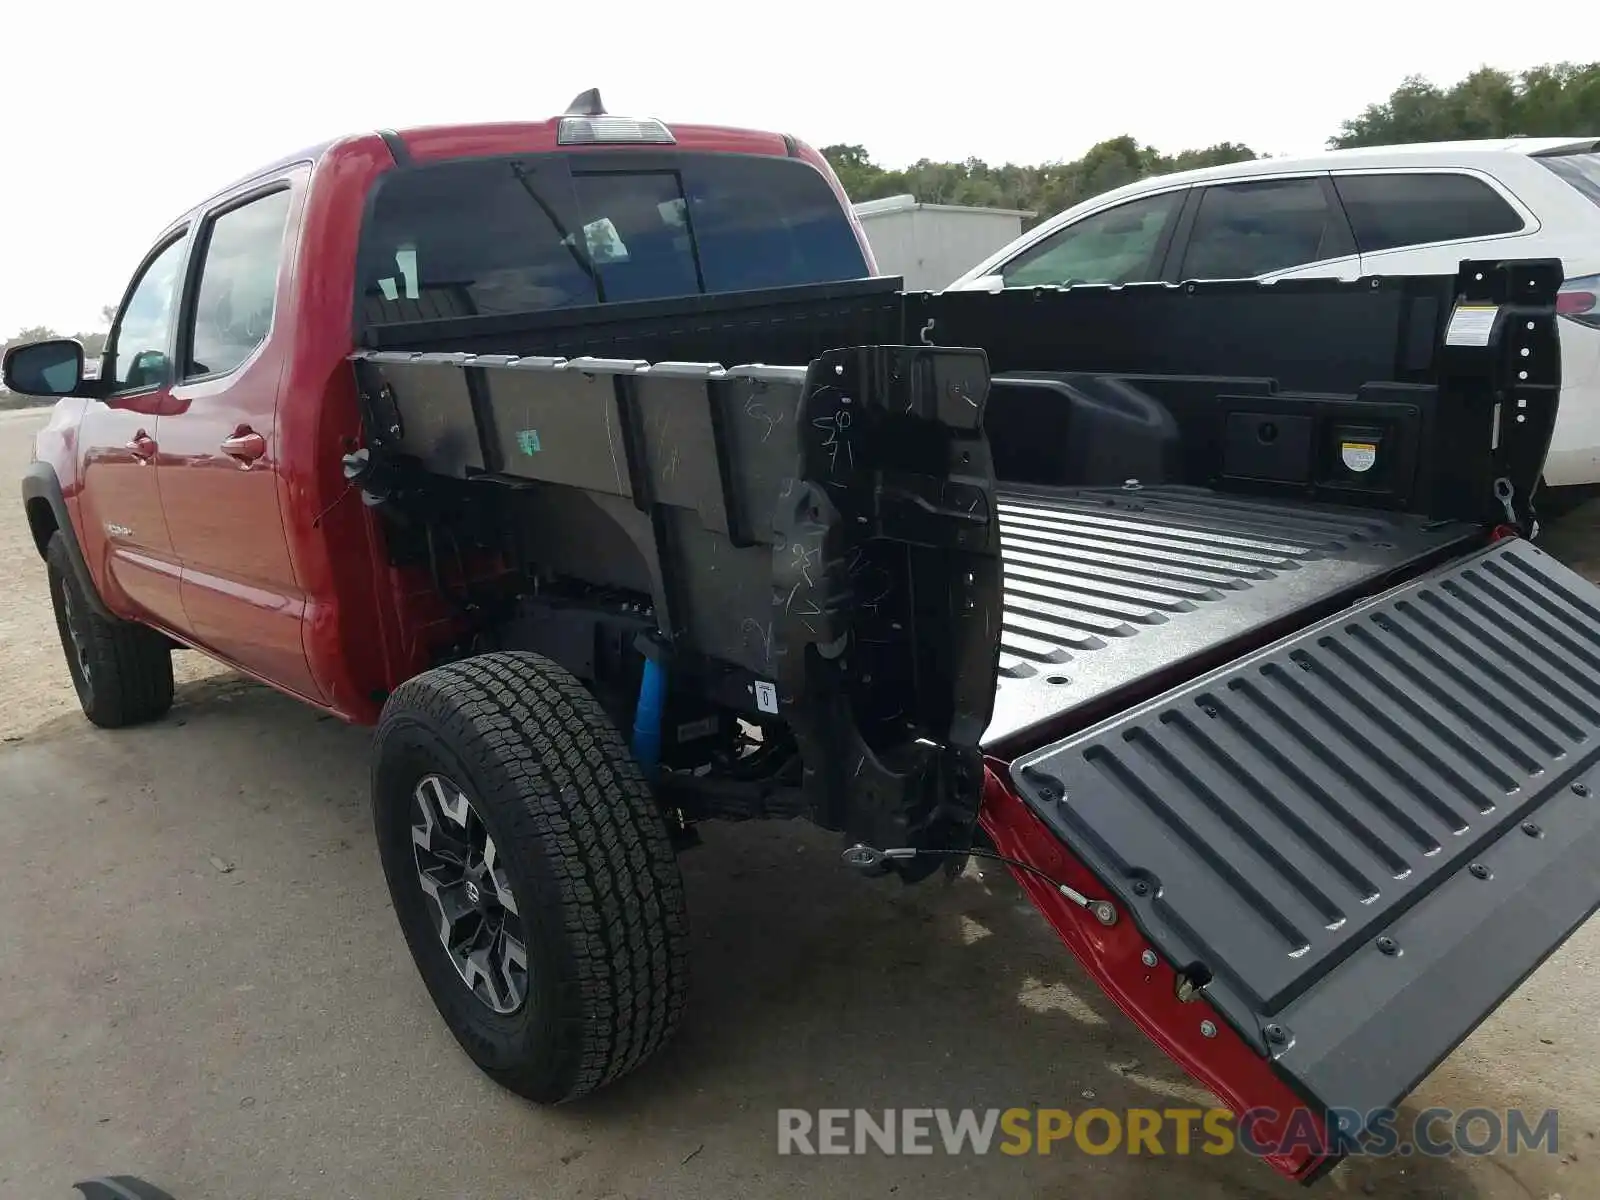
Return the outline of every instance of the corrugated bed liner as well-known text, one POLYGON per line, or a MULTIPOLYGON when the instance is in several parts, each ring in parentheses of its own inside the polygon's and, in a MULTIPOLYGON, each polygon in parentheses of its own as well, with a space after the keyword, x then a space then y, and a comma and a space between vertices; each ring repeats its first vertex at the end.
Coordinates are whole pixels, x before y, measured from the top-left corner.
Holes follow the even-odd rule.
POLYGON ((1006 593, 998 695, 986 742, 994 746, 1042 724, 1057 725, 1079 709, 1090 719, 1118 697, 1162 674, 1178 682, 1185 665, 1199 664, 1236 641, 1292 620, 1311 606, 1370 586, 1477 534, 1469 527, 1368 510, 1230 496, 1196 488, 1152 487, 1141 489, 1005 489, 1000 498, 1006 593))
POLYGON ((1045 823, 1095 872, 1113 900, 1170 963, 1209 971, 1206 997, 1314 1101, 1368 1111, 1402 1096, 1596 907, 1600 881, 1600 589, 1528 543, 1512 538, 1439 568, 1013 764, 1020 793, 1045 823))

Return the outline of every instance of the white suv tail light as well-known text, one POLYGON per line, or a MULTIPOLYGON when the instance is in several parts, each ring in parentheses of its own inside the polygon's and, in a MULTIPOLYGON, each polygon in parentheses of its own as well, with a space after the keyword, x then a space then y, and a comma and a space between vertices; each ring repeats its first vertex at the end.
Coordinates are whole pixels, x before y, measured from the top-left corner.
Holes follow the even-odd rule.
POLYGON ((1600 275, 1590 275, 1566 280, 1558 292, 1556 308, 1558 314, 1588 327, 1600 329, 1600 275))

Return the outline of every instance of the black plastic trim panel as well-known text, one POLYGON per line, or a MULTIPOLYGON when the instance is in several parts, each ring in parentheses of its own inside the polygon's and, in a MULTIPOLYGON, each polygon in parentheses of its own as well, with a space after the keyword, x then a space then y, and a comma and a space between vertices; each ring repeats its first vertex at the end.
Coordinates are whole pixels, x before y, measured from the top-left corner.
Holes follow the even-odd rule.
POLYGON ((398 167, 408 167, 413 161, 408 148, 400 135, 395 131, 387 129, 381 129, 376 132, 389 151, 394 164, 398 167))
MULTIPOLYGON (((49 506, 55 528, 62 533, 70 567, 91 607, 96 614, 107 620, 116 619, 104 602, 83 554, 54 468, 48 462, 36 461, 29 464, 22 475, 21 490, 25 509, 39 501, 49 506)), ((48 542, 37 545, 41 557, 45 554, 48 542)))
POLYGON ((1510 539, 1390 592, 1072 739, 1018 760, 1012 768, 1026 802, 1097 874, 1122 912, 1131 914, 1162 955, 1181 968, 1204 966, 1209 1001, 1314 1104, 1369 1111, 1406 1094, 1597 907, 1600 889, 1600 590, 1525 541, 1510 539))

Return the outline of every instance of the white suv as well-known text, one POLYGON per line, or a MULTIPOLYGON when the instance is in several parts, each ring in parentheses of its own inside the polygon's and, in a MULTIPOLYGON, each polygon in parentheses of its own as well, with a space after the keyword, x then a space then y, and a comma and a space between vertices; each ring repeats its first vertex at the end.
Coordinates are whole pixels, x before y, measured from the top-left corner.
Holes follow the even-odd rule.
POLYGON ((1600 484, 1600 138, 1518 138, 1333 151, 1310 158, 1257 160, 1146 179, 1095 197, 1038 225, 959 278, 951 290, 1216 278, 1358 277, 1376 274, 1453 274, 1463 258, 1558 257, 1567 279, 1560 300, 1563 391, 1545 477, 1549 488, 1600 484))

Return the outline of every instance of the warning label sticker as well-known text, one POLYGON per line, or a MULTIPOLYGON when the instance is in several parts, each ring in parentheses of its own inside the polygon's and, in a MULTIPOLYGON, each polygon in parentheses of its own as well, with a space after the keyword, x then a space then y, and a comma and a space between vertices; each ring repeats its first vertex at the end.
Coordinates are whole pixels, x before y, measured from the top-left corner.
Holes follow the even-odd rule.
POLYGON ((1459 304, 1453 311, 1445 336, 1445 344, 1449 346, 1466 347, 1484 347, 1488 345, 1498 310, 1498 306, 1459 304))
POLYGON ((1346 468, 1354 472, 1363 473, 1371 469, 1375 465, 1377 449, 1375 444, 1367 442, 1343 442, 1341 446, 1341 459, 1346 468))

